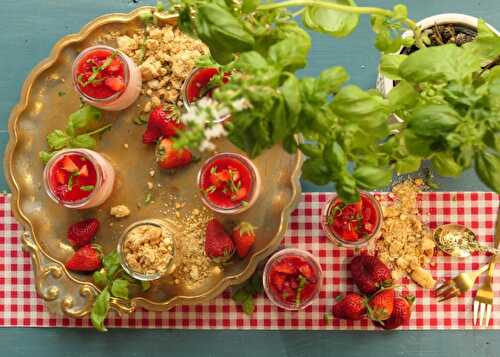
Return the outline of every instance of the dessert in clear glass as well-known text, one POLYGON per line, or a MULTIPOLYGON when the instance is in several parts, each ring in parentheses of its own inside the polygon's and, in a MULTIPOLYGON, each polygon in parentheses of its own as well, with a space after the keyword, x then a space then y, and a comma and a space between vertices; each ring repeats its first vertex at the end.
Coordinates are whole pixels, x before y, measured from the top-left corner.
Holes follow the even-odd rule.
POLYGON ((251 160, 241 154, 231 153, 221 153, 213 156, 204 163, 198 173, 198 185, 201 192, 201 199, 206 206, 216 212, 227 214, 237 214, 245 211, 251 207, 256 201, 260 193, 261 181, 260 175, 257 168, 251 160))
POLYGON ((322 286, 323 280, 323 273, 320 265, 315 256, 307 251, 295 248, 285 248, 274 254, 268 261, 265 266, 263 274, 263 284, 266 294, 273 304, 287 310, 301 310, 312 304, 318 296, 322 286))
POLYGON ((86 149, 68 149, 57 152, 49 161, 46 165, 43 174, 45 190, 52 200, 68 208, 83 209, 91 208, 101 205, 110 195, 113 189, 115 177, 115 172, 110 162, 100 154, 94 151, 86 149))
POLYGON ((141 73, 136 64, 126 55, 120 51, 111 47, 102 45, 98 45, 86 49, 80 53, 73 63, 72 73, 74 86, 84 101, 91 105, 104 110, 115 111, 122 110, 132 105, 137 99, 140 93, 142 84, 141 73))
POLYGON ((380 236, 383 219, 382 209, 379 202, 373 195, 366 192, 360 192, 360 199, 357 203, 345 204, 335 193, 323 208, 321 218, 321 225, 328 238, 339 245, 349 247, 357 247, 365 245, 371 240, 380 236))
MULTIPOLYGON (((219 70, 217 68, 205 67, 193 69, 182 85, 181 92, 184 105, 187 111, 191 106, 191 104, 203 98, 207 98, 207 100, 211 100, 212 94, 217 87, 210 86, 210 81, 215 75, 219 74, 219 70)), ((230 118, 230 113, 221 115, 215 122, 218 123, 222 123, 230 118)), ((223 80, 225 84, 229 79, 230 74, 225 74, 223 80)))
POLYGON ((138 280, 147 281, 156 280, 167 274, 172 274, 177 266, 175 240, 174 234, 164 221, 157 219, 151 219, 136 222, 125 229, 118 242, 117 251, 120 258, 120 262, 124 270, 130 275, 138 280))

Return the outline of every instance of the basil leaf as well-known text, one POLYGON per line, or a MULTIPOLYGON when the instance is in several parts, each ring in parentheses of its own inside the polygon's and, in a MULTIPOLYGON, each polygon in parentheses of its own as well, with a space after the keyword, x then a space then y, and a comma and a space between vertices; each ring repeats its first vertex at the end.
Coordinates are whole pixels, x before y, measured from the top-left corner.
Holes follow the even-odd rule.
POLYGON ((103 288, 106 286, 107 286, 108 282, 107 274, 105 269, 100 269, 102 270, 95 271, 92 276, 94 282, 98 287, 103 288))
POLYGON ((492 153, 488 151, 481 151, 476 154, 475 167, 477 173, 480 178, 486 185, 492 189, 497 193, 500 193, 500 157, 498 153, 492 153))
POLYGON ((97 297, 92 307, 91 313, 90 315, 91 321, 94 327, 99 331, 103 332, 108 331, 104 325, 104 321, 106 318, 109 310, 110 302, 110 294, 107 286, 97 297))
POLYGON ((343 172, 336 184, 336 191, 339 196, 346 204, 358 202, 360 200, 360 196, 356 185, 356 181, 353 176, 346 172, 343 172))
POLYGON ((456 176, 460 175, 463 171, 463 167, 459 165, 449 153, 443 152, 435 154, 432 158, 432 163, 433 167, 439 175, 444 176, 456 176))
POLYGON ((251 316, 253 313, 255 309, 255 307, 252 296, 243 301, 242 306, 243 312, 247 315, 251 316))
POLYGON ((64 148, 67 147, 70 141, 70 136, 61 130, 57 129, 48 134, 47 137, 47 142, 49 146, 52 150, 59 150, 64 148))
POLYGON ((72 147, 83 148, 94 148, 97 144, 97 142, 91 135, 87 134, 82 134, 70 139, 70 144, 72 147))
POLYGON ((141 288, 143 292, 144 292, 148 291, 151 287, 151 282, 149 281, 140 281, 141 288))
POLYGON ((120 258, 117 252, 115 251, 114 251, 104 256, 102 260, 103 267, 106 269, 109 278, 113 278, 115 274, 121 267, 120 262, 120 258))
POLYGON ((423 157, 423 158, 427 157, 433 153, 432 146, 434 139, 420 136, 416 135, 416 133, 410 129, 406 129, 404 132, 404 140, 405 146, 408 152, 413 155, 423 157))
POLYGON ((467 50, 472 52, 476 56, 480 57, 484 61, 491 61, 500 56, 500 37, 491 30, 485 22, 484 20, 480 19, 478 21, 478 32, 476 38, 472 42, 466 43, 463 47, 467 50))
POLYGON ((48 164, 46 163, 54 156, 56 152, 49 152, 51 153, 44 151, 40 151, 39 153, 39 157, 44 164, 48 164))
POLYGON ((259 53, 255 51, 248 51, 250 52, 245 52, 240 55, 240 57, 236 63, 237 68, 246 71, 250 71, 262 69, 266 69, 268 66, 266 59, 259 53))
POLYGON ((299 145, 300 150, 307 156, 311 158, 322 158, 323 154, 323 150, 322 149, 319 145, 311 143, 305 143, 299 145))
POLYGON ((359 166, 354 169, 353 175, 356 180, 357 186, 358 186, 364 189, 369 189, 382 188, 388 186, 392 181, 392 171, 390 167, 381 167, 363 166, 359 166))
POLYGON ((384 53, 391 53, 395 52, 399 50, 402 44, 402 38, 398 35, 393 38, 392 31, 388 28, 383 28, 376 36, 375 43, 375 47, 384 53))
POLYGON ((74 136, 79 128, 80 129, 87 128, 95 122, 100 120, 102 118, 102 114, 101 110, 86 104, 81 108, 77 111, 73 113, 69 116, 69 119, 66 132, 71 136, 74 136))
POLYGON ((302 169, 304 179, 318 185, 326 185, 330 181, 331 177, 330 173, 323 160, 321 159, 314 159, 308 158, 304 163, 302 169))
POLYGON ((295 75, 290 75, 283 84, 280 88, 280 90, 283 95, 290 118, 288 119, 293 119, 293 123, 290 124, 290 128, 295 127, 296 122, 296 118, 299 114, 301 110, 300 82, 295 75))
POLYGON ((248 298, 252 298, 252 297, 248 292, 245 287, 241 287, 232 295, 232 299, 237 303, 239 304, 243 304, 248 298))
POLYGON ((392 54, 386 54, 381 57, 380 62, 379 69, 382 74, 387 77, 391 79, 398 80, 402 79, 399 74, 399 68, 401 64, 407 57, 406 55, 392 54))
POLYGON ((297 142, 295 139, 294 135, 290 134, 285 137, 283 141, 283 146, 286 151, 291 154, 295 154, 297 150, 298 146, 297 142))
POLYGON ((404 108, 411 108, 415 106, 418 100, 419 93, 415 89, 411 84, 404 80, 402 80, 390 91, 387 97, 389 101, 389 104, 397 110, 400 110, 404 108))
POLYGON ((411 173, 414 172, 418 171, 421 165, 421 158, 414 156, 410 155, 401 159, 398 159, 395 164, 395 169, 398 175, 411 173))
POLYGON ((341 171, 345 169, 347 165, 348 161, 347 157, 344 152, 341 146, 336 142, 331 141, 326 144, 323 154, 324 161, 325 161, 331 171, 341 171))
POLYGON ((124 299, 128 299, 129 297, 129 293, 128 289, 129 285, 129 281, 128 281, 124 279, 118 279, 114 280, 111 286, 111 294, 116 297, 124 299))
POLYGON ((408 11, 406 6, 402 4, 398 4, 394 6, 393 9, 394 14, 392 18, 396 20, 403 20, 407 18, 408 18, 408 11))
POLYGON ((408 128, 412 129, 417 135, 425 137, 438 137, 446 134, 452 131, 460 122, 459 115, 450 106, 442 104, 428 104, 428 105, 417 107, 410 115, 408 124, 408 128))
POLYGON ((337 66, 336 67, 332 67, 325 70, 321 72, 318 82, 318 89, 330 93, 336 93, 340 88, 349 78, 347 71, 343 67, 337 66))
MULTIPOLYGON (((305 11, 303 17, 304 25, 314 31, 325 33, 338 37, 343 37, 352 33, 357 26, 359 19, 359 15, 353 13, 337 11, 332 9, 327 9, 323 7, 310 5, 305 7, 305 11)), ((330 2, 344 5, 357 6, 353 0, 330 0, 330 2)))
POLYGON ((429 47, 422 48, 408 56, 401 64, 399 68, 399 73, 401 77, 412 83, 433 82, 448 80, 461 79, 473 72, 480 69, 481 63, 478 57, 460 47, 458 47, 454 44, 448 44, 439 46, 429 47))
POLYGON ((283 139, 288 133, 290 128, 288 121, 288 116, 285 107, 284 99, 282 97, 278 97, 278 98, 275 102, 274 106, 270 113, 270 117, 273 119, 270 122, 272 129, 272 141, 276 143, 283 139))
POLYGON ((305 37, 300 38, 294 34, 289 36, 283 40, 276 43, 269 48, 269 57, 270 61, 284 70, 293 71, 305 67, 309 50, 311 46, 311 41, 309 35, 305 34, 305 37))

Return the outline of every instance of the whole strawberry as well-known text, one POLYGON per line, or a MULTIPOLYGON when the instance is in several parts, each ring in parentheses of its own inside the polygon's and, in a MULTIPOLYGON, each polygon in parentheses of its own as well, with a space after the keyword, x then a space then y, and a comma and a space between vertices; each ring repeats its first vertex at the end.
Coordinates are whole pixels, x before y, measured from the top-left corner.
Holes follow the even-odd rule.
POLYGON ((98 220, 94 218, 90 218, 82 221, 77 222, 69 226, 67 233, 67 238, 71 245, 75 248, 79 248, 86 245, 91 243, 92 240, 95 236, 99 228, 100 224, 98 220))
POLYGON ((235 246, 229 235, 225 232, 224 227, 217 219, 213 218, 213 219, 209 221, 206 227, 205 246, 205 251, 206 255, 212 259, 217 262, 225 262, 229 260, 233 255, 235 251, 235 246))
POLYGON ((156 153, 156 160, 159 166, 163 169, 172 169, 184 166, 189 164, 192 160, 192 153, 187 149, 175 149, 172 140, 168 139, 163 139, 157 144, 156 153))
POLYGON ((363 254, 355 257, 352 259, 350 266, 351 275, 355 283, 360 291, 365 294, 372 294, 379 290, 382 287, 386 287, 392 285, 391 271, 384 263, 374 256, 363 254))
POLYGON ((233 240, 235 244, 237 253, 240 258, 244 258, 249 252, 256 240, 255 229, 250 223, 246 222, 241 222, 238 226, 234 228, 232 235, 233 240))
POLYGON ((85 272, 91 272, 97 270, 101 268, 101 262, 102 254, 100 250, 96 247, 89 244, 78 249, 65 265, 67 269, 72 271, 85 272))
POLYGON ((184 125, 171 116, 171 111, 166 111, 160 106, 151 111, 148 122, 146 131, 143 135, 143 143, 147 144, 154 143, 161 137, 168 138, 176 135, 177 131, 184 129, 184 125))
POLYGON ((373 321, 380 322, 384 321, 390 318, 394 308, 394 304, 395 294, 393 288, 389 288, 380 291, 371 298, 368 303, 368 314, 369 318, 373 321))
POLYGON ((405 298, 403 297, 398 297, 394 299, 394 304, 393 311, 389 319, 386 320, 381 324, 376 323, 385 329, 394 329, 409 323, 411 317, 412 307, 414 301, 414 297, 405 298))
POLYGON ((333 315, 338 318, 350 320, 358 320, 362 318, 367 312, 366 308, 365 299, 362 295, 352 292, 347 292, 349 293, 339 295, 336 299, 337 303, 333 307, 333 315))

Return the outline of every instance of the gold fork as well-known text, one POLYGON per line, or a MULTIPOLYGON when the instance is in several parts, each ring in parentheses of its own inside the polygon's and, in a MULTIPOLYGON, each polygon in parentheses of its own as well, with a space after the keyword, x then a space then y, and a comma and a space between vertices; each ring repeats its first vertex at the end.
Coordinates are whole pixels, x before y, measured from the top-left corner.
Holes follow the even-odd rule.
MULTIPOLYGON (((497 255, 493 255, 490 260, 487 279, 477 292, 474 302, 473 309, 473 321, 476 326, 479 312, 479 326, 483 326, 488 327, 490 321, 493 303, 494 295, 492 287, 493 277, 497 255)), ((495 248, 498 248, 500 243, 500 208, 497 215, 495 238, 495 248)))
POLYGON ((453 278, 448 280, 434 290, 438 298, 441 298, 437 301, 442 302, 457 296, 468 291, 473 287, 476 280, 483 272, 487 270, 489 265, 487 264, 478 270, 465 273, 461 273, 453 278))

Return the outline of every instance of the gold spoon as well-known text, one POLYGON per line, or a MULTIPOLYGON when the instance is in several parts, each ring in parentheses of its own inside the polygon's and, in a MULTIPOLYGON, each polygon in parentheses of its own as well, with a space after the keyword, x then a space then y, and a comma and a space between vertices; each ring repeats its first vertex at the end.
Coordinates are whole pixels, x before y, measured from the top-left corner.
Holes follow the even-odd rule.
POLYGON ((452 256, 462 258, 467 258, 474 252, 488 252, 494 254, 498 254, 500 250, 488 247, 479 243, 477 239, 477 235, 469 228, 458 224, 446 224, 440 226, 434 230, 433 238, 439 249, 452 256))

